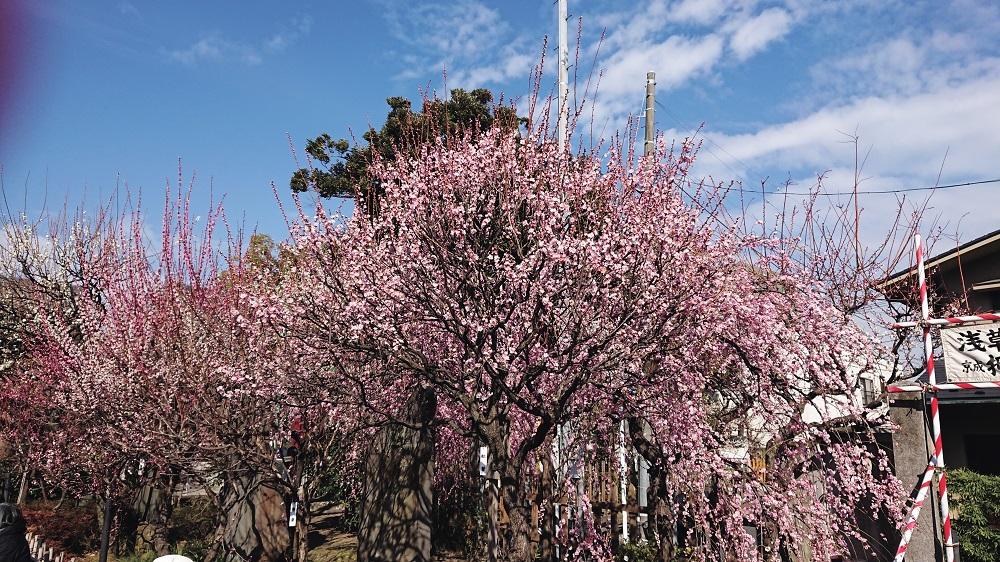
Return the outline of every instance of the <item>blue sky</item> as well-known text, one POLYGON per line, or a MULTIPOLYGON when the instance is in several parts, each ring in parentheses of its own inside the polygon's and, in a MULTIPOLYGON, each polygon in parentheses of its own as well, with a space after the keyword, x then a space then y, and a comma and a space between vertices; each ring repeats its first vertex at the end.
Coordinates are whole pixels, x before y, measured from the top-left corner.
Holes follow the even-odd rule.
MULTIPOLYGON (((325 131, 339 137, 382 121, 387 95, 418 97, 423 88, 441 91, 446 68, 449 88, 484 86, 517 98, 528 93, 530 68, 538 61, 544 35, 555 32, 555 6, 550 0, 452 1, 361 0, 352 2, 156 2, 149 0, 73 2, 22 3, 21 18, 10 19, 23 41, 12 102, 0 116, 0 155, 8 196, 26 198, 29 211, 41 208, 44 192, 50 201, 93 202, 111 192, 119 179, 149 201, 161 198, 166 180, 176 178, 177 157, 183 158, 185 175, 196 174, 196 197, 226 194, 227 213, 280 238, 286 231, 270 190, 272 180, 283 195, 295 165, 287 135, 299 149, 309 137, 325 131)), ((582 16, 581 81, 594 69, 602 75, 592 125, 608 135, 641 109, 645 71, 658 72, 657 126, 669 138, 682 138, 702 122, 705 144, 695 173, 721 180, 738 179, 755 188, 765 176, 774 190, 788 178, 804 191, 826 172, 825 190, 849 189, 854 177, 854 148, 844 140, 857 132, 865 160, 863 190, 932 185, 941 170, 941 183, 1000 178, 1000 8, 992 2, 963 0, 953 2, 689 0, 631 2, 570 0, 571 34, 582 16)), ((939 192, 932 197, 930 214, 967 239, 999 227, 1000 183, 939 192)), ((895 196, 871 195, 862 200, 876 220, 896 204, 895 196)))

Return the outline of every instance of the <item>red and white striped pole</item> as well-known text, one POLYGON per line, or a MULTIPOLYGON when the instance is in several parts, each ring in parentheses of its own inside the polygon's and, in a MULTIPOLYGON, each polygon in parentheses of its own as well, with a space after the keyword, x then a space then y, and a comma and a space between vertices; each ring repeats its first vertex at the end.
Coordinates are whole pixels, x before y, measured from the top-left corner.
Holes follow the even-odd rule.
POLYGON ((920 510, 931 488, 934 473, 936 469, 936 459, 932 456, 929 460, 927 468, 921 480, 913 505, 904 525, 900 543, 893 562, 903 562, 905 554, 914 531, 917 525, 917 521, 919 517, 920 510))
MULTIPOLYGON (((940 510, 943 523, 943 535, 946 562, 954 562, 954 549, 947 489, 947 480, 940 423, 940 414, 937 394, 931 394, 932 435, 934 442, 934 452, 933 457, 939 472, 939 478, 938 482, 940 502, 940 510)), ((937 384, 930 328, 927 284, 925 274, 923 246, 918 233, 915 238, 918 280, 921 303, 921 312, 924 348, 929 385, 933 386, 937 384)))

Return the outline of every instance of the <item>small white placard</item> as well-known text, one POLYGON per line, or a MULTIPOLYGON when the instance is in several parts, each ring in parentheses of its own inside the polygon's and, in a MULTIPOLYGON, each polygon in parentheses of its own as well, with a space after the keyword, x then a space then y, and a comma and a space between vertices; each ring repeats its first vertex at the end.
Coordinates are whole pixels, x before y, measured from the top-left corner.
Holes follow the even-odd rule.
POLYGON ((288 527, 295 527, 297 520, 297 510, 298 502, 292 502, 290 506, 289 515, 289 520, 288 527))
POLYGON ((479 449, 479 475, 484 478, 487 474, 488 464, 488 446, 481 446, 479 449))

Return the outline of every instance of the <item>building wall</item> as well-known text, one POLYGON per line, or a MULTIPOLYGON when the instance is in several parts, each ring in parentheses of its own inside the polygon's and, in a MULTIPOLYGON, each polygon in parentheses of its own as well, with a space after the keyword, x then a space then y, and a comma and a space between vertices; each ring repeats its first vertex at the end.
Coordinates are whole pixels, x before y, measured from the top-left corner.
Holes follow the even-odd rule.
POLYGON ((932 280, 931 288, 938 296, 947 295, 956 296, 961 295, 964 287, 968 287, 968 307, 970 312, 986 312, 995 311, 998 307, 998 299, 1000 292, 996 290, 986 291, 973 291, 971 288, 973 284, 1000 279, 1000 258, 995 253, 973 259, 961 259, 961 268, 949 266, 947 271, 934 274, 932 280))

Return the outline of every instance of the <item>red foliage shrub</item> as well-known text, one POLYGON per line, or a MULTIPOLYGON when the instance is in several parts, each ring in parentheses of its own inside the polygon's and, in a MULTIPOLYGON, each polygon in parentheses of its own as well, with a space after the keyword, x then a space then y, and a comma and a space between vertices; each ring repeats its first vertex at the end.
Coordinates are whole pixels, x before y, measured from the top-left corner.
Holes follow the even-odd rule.
POLYGON ((99 529, 97 513, 93 506, 64 506, 56 511, 52 505, 37 505, 24 506, 22 510, 30 532, 42 537, 50 546, 75 554, 83 554, 96 548, 99 540, 99 529))

